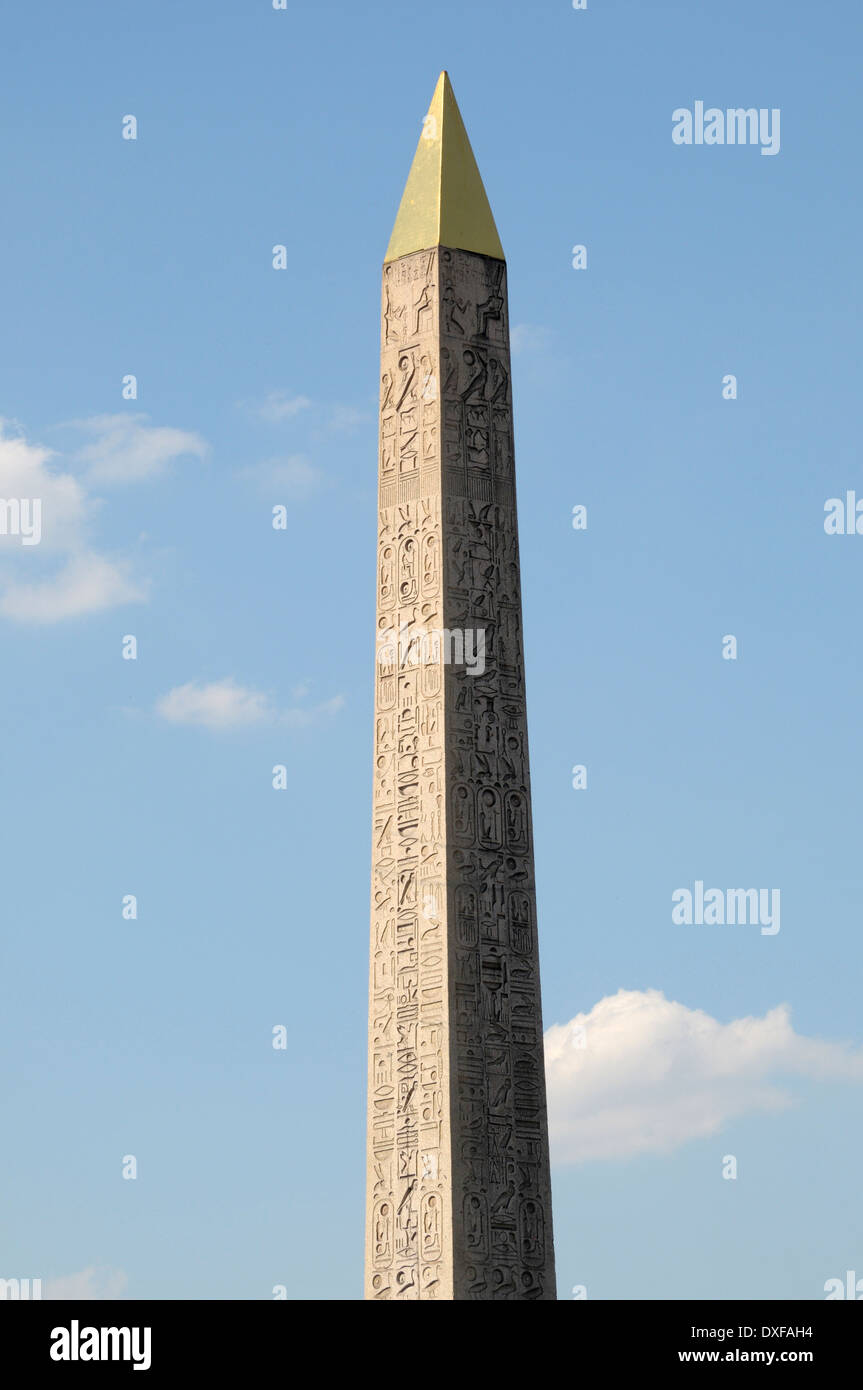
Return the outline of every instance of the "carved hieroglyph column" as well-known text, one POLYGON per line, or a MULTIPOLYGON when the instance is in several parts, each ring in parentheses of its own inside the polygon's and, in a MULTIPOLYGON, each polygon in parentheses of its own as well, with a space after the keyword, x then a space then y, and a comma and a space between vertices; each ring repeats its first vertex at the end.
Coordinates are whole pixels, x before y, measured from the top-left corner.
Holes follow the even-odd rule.
POLYGON ((384 263, 382 303, 367 1169, 366 1295, 367 1299, 552 1300, 555 1286, 526 719, 505 262, 494 221, 446 73, 435 89, 384 263))

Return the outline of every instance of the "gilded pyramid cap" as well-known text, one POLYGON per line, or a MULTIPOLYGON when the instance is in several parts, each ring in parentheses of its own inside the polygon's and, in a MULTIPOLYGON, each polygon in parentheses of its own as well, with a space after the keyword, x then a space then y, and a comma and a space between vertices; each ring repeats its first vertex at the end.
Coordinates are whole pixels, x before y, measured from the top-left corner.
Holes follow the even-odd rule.
POLYGON ((385 258, 385 264, 416 251, 441 245, 485 255, 503 261, 505 257, 482 181, 447 72, 443 71, 439 77, 423 128, 405 188, 385 258))

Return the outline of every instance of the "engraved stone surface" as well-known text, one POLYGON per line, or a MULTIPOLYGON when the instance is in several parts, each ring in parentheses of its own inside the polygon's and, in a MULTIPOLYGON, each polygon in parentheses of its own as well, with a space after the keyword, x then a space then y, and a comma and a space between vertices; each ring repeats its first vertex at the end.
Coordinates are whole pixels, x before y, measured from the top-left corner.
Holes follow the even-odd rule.
POLYGON ((458 246, 421 247, 384 264, 382 295, 369 1045, 366 1297, 370 1299, 553 1300, 555 1288, 527 737, 505 262, 458 246))

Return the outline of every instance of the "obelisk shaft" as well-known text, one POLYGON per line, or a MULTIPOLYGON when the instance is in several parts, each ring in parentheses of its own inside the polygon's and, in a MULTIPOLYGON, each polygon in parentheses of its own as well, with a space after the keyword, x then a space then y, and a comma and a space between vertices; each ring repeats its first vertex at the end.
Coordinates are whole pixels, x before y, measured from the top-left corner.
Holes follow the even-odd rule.
POLYGON ((419 630, 443 629, 443 606, 437 250, 407 256, 385 267, 382 310, 378 568, 369 1059, 368 1169, 366 1292, 369 1298, 453 1298, 449 971, 446 888, 446 777, 443 652, 428 651, 426 661, 413 660, 419 630))
MULTIPOLYGON (((440 244, 398 254, 383 268, 374 803, 370 993, 366 1296, 371 1299, 549 1300, 555 1293, 527 737, 505 266, 494 231, 493 254, 440 244)), ((473 248, 489 242, 481 207, 472 223, 462 203, 459 212, 473 248)), ((439 86, 430 114, 445 115, 452 92, 439 86)), ((469 173, 472 157, 458 117, 467 155, 456 151, 469 173)), ((410 208, 424 215, 421 186, 410 208)))

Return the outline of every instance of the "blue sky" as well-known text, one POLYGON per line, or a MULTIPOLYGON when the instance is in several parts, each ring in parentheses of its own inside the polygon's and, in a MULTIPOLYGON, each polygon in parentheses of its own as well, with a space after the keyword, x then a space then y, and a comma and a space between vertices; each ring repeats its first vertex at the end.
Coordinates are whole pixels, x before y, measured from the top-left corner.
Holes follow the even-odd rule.
POLYGON ((0 338, 0 497, 37 481, 46 503, 42 545, 0 536, 0 828, 3 863, 0 1277, 40 1277, 66 1292, 158 1298, 351 1298, 362 1294, 379 267, 436 76, 448 68, 508 257, 529 707, 545 1020, 549 1027, 558 1295, 586 1285, 588 1298, 822 1297, 825 1280, 862 1270, 859 788, 863 785, 858 603, 863 538, 824 534, 824 501, 863 487, 859 458, 859 7, 850 3, 589 0, 585 13, 567 3, 293 4, 276 13, 268 0, 158 0, 136 7, 91 3, 12 7, 5 17, 0 149, 6 198, 0 338), (781 151, 673 144, 672 111, 704 105, 781 109, 781 151), (671 894, 695 885, 781 889, 781 930, 672 924, 671 894), (123 895, 138 895, 138 920, 122 919, 123 895), (587 531, 572 530, 573 505, 588 506, 587 531), (572 245, 588 247, 587 270, 572 270, 572 245), (572 790, 573 764, 588 766, 588 788, 572 790), (138 140, 120 138, 124 115, 137 116, 138 140), (271 788, 273 765, 287 767, 287 791, 271 788), (288 507, 286 530, 271 529, 274 504, 288 507), (737 660, 722 659, 724 635, 737 636, 737 660), (273 245, 287 247, 287 269, 272 269, 273 245), (127 634, 137 637, 138 660, 121 659, 127 634))

